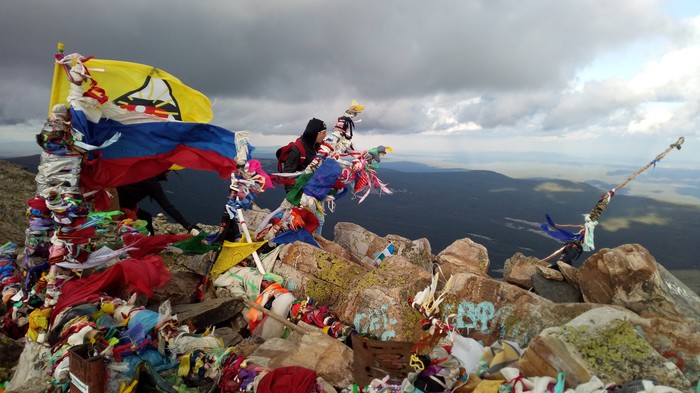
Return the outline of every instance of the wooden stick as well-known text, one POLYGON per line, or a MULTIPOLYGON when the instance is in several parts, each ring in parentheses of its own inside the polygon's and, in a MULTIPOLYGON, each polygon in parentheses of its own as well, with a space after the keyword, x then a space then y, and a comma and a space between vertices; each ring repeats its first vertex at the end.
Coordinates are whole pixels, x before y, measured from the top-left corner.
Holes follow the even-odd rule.
POLYGON ((615 190, 618 190, 624 186, 637 176, 654 164, 659 161, 666 156, 669 152, 675 148, 680 150, 681 146, 684 142, 684 137, 680 137, 676 143, 672 144, 663 152, 657 156, 654 160, 650 162, 642 168, 628 177, 628 178, 615 188, 615 190))
POLYGON ((591 211, 589 216, 592 221, 597 221, 600 215, 604 211, 612 196, 611 192, 615 192, 627 184, 637 176, 666 156, 669 152, 675 148, 680 149, 684 141, 684 137, 680 137, 676 143, 672 144, 662 153, 656 156, 656 158, 641 168, 631 175, 615 188, 608 192, 607 201, 605 196, 597 203, 591 211))
MULTIPOLYGON (((236 210, 240 226, 247 243, 253 243, 241 208, 237 208, 236 210)), ((252 253, 254 261, 259 272, 264 275, 265 274, 265 270, 261 260, 256 249, 252 253)))
POLYGON ((540 260, 540 261, 544 262, 548 262, 550 259, 559 254, 563 251, 566 246, 567 245, 563 246, 559 249, 554 252, 545 258, 540 260))
MULTIPOLYGON (((669 152, 675 148, 680 150, 685 138, 680 136, 676 143, 672 144, 662 153, 656 156, 656 158, 641 168, 631 175, 620 184, 604 195, 596 204, 589 214, 590 221, 598 221, 599 216, 605 209, 615 191, 616 191, 623 187, 637 176, 666 156, 669 152)), ((564 246, 540 261, 548 262, 552 258, 563 251, 565 247, 564 246)), ((575 226, 573 225, 556 225, 556 227, 575 226)), ((580 234, 584 231, 586 227, 582 227, 580 234)))

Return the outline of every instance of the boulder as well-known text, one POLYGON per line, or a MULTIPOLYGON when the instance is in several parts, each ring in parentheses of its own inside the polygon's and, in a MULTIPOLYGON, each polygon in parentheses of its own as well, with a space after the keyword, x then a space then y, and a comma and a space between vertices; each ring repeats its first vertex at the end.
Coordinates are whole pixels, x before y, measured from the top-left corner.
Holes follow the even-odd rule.
POLYGON ((588 258, 579 269, 579 283, 585 301, 590 303, 613 304, 622 306, 639 314, 650 314, 668 317, 685 317, 700 318, 700 298, 678 280, 664 270, 663 276, 654 258, 645 248, 638 244, 626 244, 613 249, 603 249, 588 258))
POLYGON ((179 261, 182 266, 189 271, 198 275, 203 276, 207 274, 207 270, 210 266, 210 259, 214 257, 213 252, 200 255, 189 256, 181 259, 179 261))
MULTIPOLYGON (((257 205, 253 205, 252 209, 243 211, 244 218, 246 222, 249 232, 255 232, 261 224, 262 222, 266 220, 271 213, 271 209, 261 208, 257 205)), ((222 203, 222 209, 223 205, 224 200, 222 203)))
POLYGON ((566 281, 551 280, 546 278, 539 274, 535 274, 532 278, 533 285, 535 293, 543 297, 556 303, 573 303, 582 302, 583 299, 580 291, 574 288, 566 281))
POLYGON ((488 251, 484 246, 477 243, 468 238, 463 238, 454 242, 436 256, 436 262, 440 267, 444 276, 448 278, 453 275, 466 272, 488 276, 489 264, 488 251))
POLYGON ((412 263, 431 272, 432 257, 430 245, 427 239, 423 238, 415 240, 411 240, 395 234, 390 234, 385 237, 381 237, 355 224, 347 222, 341 222, 336 224, 334 232, 334 242, 352 255, 352 259, 366 266, 377 267, 388 255, 396 255, 403 256, 412 263))
POLYGON ((333 311, 343 295, 347 293, 357 280, 367 274, 367 270, 362 266, 344 259, 336 254, 330 253, 318 248, 302 242, 295 242, 280 253, 281 262, 274 265, 273 272, 286 278, 285 287, 290 290, 297 299, 302 299, 312 296, 317 304, 327 306, 333 311))
POLYGON ((676 366, 661 356, 636 329, 636 324, 644 324, 643 319, 628 311, 603 307, 582 314, 563 326, 545 329, 530 343, 520 360, 519 367, 525 376, 556 376, 559 371, 566 373, 566 387, 573 388, 589 381, 594 375, 604 381, 619 384, 642 378, 652 378, 661 384, 684 390, 690 388, 690 383, 676 366))
POLYGON ((674 363, 690 380, 697 380, 700 376, 700 321, 690 318, 675 318, 671 319, 659 317, 648 317, 644 323, 636 324, 637 330, 641 331, 648 342, 660 355, 669 361, 674 363))
POLYGON ((557 266, 563 277, 566 282, 568 282, 570 286, 580 292, 579 273, 577 268, 569 264, 564 262, 558 261, 557 266))
POLYGON ((194 290, 201 279, 201 275, 188 271, 171 271, 172 278, 163 286, 154 290, 154 295, 150 298, 148 303, 158 305, 169 299, 172 306, 183 304, 188 304, 198 302, 197 294, 194 290))
POLYGON ((349 288, 344 300, 336 310, 342 321, 351 321, 360 334, 374 336, 378 339, 386 341, 417 341, 422 335, 420 328, 421 315, 410 306, 408 300, 431 283, 431 275, 427 271, 413 264, 402 256, 391 256, 383 260, 380 266, 357 281, 349 288))
POLYGON ((25 344, 25 339, 15 340, 1 333, 0 334, 0 348, 3 348, 0 352, 0 379, 7 381, 11 370, 15 367, 20 356, 23 351, 25 344))
POLYGON ((531 289, 533 286, 532 277, 537 274, 537 266, 548 267, 549 263, 540 260, 539 258, 526 256, 521 253, 517 253, 505 261, 504 265, 503 280, 509 283, 516 285, 525 289, 531 289))
POLYGON ((347 222, 338 222, 334 229, 334 242, 340 245, 352 254, 356 260, 376 266, 381 262, 376 258, 391 244, 390 241, 375 234, 355 224, 347 222))
POLYGON ((549 267, 537 266, 536 268, 538 275, 548 280, 557 281, 564 281, 563 274, 559 270, 549 267))
POLYGON ((385 238, 395 246, 395 255, 399 255, 404 257, 412 263, 428 271, 432 271, 432 260, 431 247, 429 241, 425 238, 423 238, 412 240, 393 234, 388 234, 385 238))
POLYGON ((500 281, 475 273, 460 273, 452 277, 454 282, 440 309, 443 316, 454 314, 450 321, 463 335, 483 341, 484 345, 489 345, 500 339, 513 341, 524 347, 545 328, 564 324, 582 313, 601 306, 596 304, 576 303, 554 303, 536 294, 514 285, 500 281))
POLYGON ((39 377, 35 376, 30 378, 26 380, 20 381, 16 384, 8 384, 4 393, 42 393, 51 392, 54 387, 48 378, 44 377, 39 377))
POLYGON ((334 242, 319 236, 316 236, 315 239, 319 245, 324 251, 337 255, 342 258, 349 261, 369 267, 370 265, 363 262, 357 259, 354 255, 344 248, 338 244, 334 242))
POLYGON ((687 312, 682 315, 685 317, 691 317, 700 322, 700 295, 666 269, 663 265, 657 263, 656 267, 667 292, 672 300, 678 305, 678 308, 687 312))
POLYGON ((243 305, 241 301, 233 298, 219 298, 206 300, 200 303, 184 304, 176 305, 172 307, 172 314, 177 316, 179 322, 191 325, 198 331, 206 329, 206 328, 229 320, 233 318, 243 310, 243 305))
POLYGON ((220 327, 215 329, 212 333, 213 336, 219 338, 222 342, 224 347, 231 347, 236 345, 242 341, 244 338, 230 327, 220 327))
POLYGON ((19 393, 30 392, 46 392, 51 386, 51 381, 46 379, 45 371, 49 366, 49 361, 51 354, 51 348, 31 341, 27 341, 17 363, 17 367, 14 372, 11 379, 6 387, 6 393, 15 392, 19 393))

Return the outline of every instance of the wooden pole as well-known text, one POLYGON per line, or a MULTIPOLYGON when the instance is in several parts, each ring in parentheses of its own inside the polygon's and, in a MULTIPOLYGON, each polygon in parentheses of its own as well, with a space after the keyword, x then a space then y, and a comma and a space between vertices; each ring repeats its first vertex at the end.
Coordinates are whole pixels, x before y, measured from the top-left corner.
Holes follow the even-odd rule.
POLYGON ((663 152, 654 159, 631 175, 616 187, 610 191, 599 200, 589 214, 591 221, 597 221, 600 215, 607 206, 611 199, 613 194, 651 166, 654 165, 667 155, 669 152, 675 148, 680 149, 684 141, 684 137, 680 137, 676 143, 672 144, 663 152))
MULTIPOLYGON (((60 78, 66 78, 62 71, 62 67, 59 63, 54 60, 54 70, 52 80, 52 86, 48 111, 48 115, 50 116, 52 112, 53 105, 59 103, 61 99, 65 99, 66 97, 60 98, 61 90, 61 82, 60 78)), ((56 55, 60 56, 62 58, 64 49, 64 45, 61 41, 57 45, 56 55)))
POLYGON ((637 171, 631 175, 624 181, 616 187, 615 186, 614 190, 618 190, 623 187, 633 179, 640 174, 660 160, 666 156, 669 152, 675 148, 679 150, 681 149, 681 146, 684 142, 684 137, 680 137, 676 143, 670 145, 665 151, 660 154, 653 160, 637 171))
MULTIPOLYGON (((601 198, 590 212, 589 217, 591 221, 597 221, 599 217, 607 206, 611 199, 613 194, 651 166, 654 165, 667 155, 669 152, 675 148, 680 150, 685 138, 680 136, 676 143, 671 144, 664 152, 656 156, 656 158, 632 174, 616 187, 609 191, 604 195, 601 198)), ((549 260, 562 252, 566 246, 564 246, 540 261, 549 261, 549 260)), ((556 225, 559 227, 570 226, 568 225, 556 225)), ((585 228, 584 226, 579 233, 583 232, 585 228)))
MULTIPOLYGON (((248 228, 241 208, 237 208, 236 210, 239 223, 242 231, 245 238, 248 243, 253 243, 252 239, 248 231, 248 228)), ((257 251, 253 251, 252 254, 254 261, 259 272, 264 275, 266 273, 264 267, 260 258, 257 251)))

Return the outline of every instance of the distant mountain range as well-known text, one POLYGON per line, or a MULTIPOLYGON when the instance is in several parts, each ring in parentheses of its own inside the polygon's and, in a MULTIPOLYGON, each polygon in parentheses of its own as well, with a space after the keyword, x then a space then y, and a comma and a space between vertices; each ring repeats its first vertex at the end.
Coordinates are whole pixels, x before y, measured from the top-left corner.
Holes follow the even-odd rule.
MULTIPOLYGON (((468 238, 487 247, 492 270, 496 272, 502 268, 504 261, 519 252, 529 256, 544 258, 563 245, 545 234, 539 227, 548 213, 559 224, 583 224, 583 214, 590 212, 604 191, 585 183, 546 179, 514 179, 491 171, 441 170, 418 164, 401 163, 399 171, 383 163, 377 174, 394 191, 394 195, 372 194, 362 204, 348 196, 338 200, 335 212, 327 214, 323 235, 332 240, 336 222, 353 222, 379 235, 396 234, 410 239, 427 238, 436 254, 458 239, 468 238)), ((596 249, 610 248, 629 243, 638 243, 648 249, 657 261, 669 269, 698 269, 695 241, 700 237, 700 206, 673 204, 645 198, 617 194, 602 214, 595 232, 596 249)), ((163 185, 170 198, 190 221, 215 225, 221 216, 228 192, 229 181, 213 173, 186 169, 178 172, 163 185)), ((284 196, 281 187, 259 194, 255 201, 259 206, 273 210, 278 207, 284 196)), ((38 156, 6 159, 23 165, 36 172, 38 156)), ((272 171, 276 162, 269 159, 261 159, 266 170, 272 171)), ((575 265, 580 265, 591 253, 585 253, 575 265)), ((144 208, 157 212, 159 208, 145 204, 144 208)))

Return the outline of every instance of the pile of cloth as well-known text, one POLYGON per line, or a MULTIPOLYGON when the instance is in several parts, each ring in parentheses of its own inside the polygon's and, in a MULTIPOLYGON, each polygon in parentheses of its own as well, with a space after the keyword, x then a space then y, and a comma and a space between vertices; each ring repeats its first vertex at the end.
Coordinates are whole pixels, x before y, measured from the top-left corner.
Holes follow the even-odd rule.
POLYGON ((517 366, 523 350, 515 343, 501 339, 492 345, 485 347, 475 340, 461 336, 454 336, 446 341, 433 347, 427 355, 413 355, 409 364, 414 370, 398 385, 392 385, 388 383, 389 376, 382 379, 376 379, 366 386, 352 385, 342 389, 341 393, 493 393, 682 393, 680 390, 659 384, 652 378, 634 380, 622 384, 606 383, 594 375, 588 382, 572 388, 565 388, 566 374, 560 371, 557 376, 524 376, 517 366))

